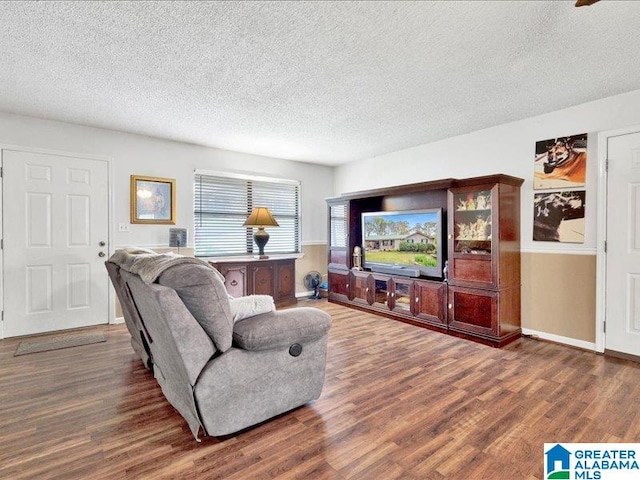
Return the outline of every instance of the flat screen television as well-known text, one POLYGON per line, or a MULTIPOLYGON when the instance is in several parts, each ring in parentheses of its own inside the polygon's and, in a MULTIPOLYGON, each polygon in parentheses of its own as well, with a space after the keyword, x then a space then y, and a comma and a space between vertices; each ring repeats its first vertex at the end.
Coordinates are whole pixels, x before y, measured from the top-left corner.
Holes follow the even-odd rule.
POLYGON ((443 217, 441 208, 404 211, 367 212, 362 214, 362 238, 363 266, 373 271, 415 277, 422 276, 443 278, 442 265, 443 252, 442 237, 443 217))

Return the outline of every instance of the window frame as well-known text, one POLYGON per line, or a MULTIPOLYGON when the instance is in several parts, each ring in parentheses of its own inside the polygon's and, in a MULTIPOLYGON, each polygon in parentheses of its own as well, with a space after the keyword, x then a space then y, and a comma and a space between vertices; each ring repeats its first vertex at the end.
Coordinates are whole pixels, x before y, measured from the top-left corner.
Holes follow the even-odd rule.
MULTIPOLYGON (((221 211, 203 211, 201 200, 198 208, 197 187, 201 176, 219 178, 221 184, 227 179, 231 185, 238 180, 238 187, 244 184, 247 211, 243 213, 243 223, 250 214, 253 207, 258 206, 266 206, 271 210, 274 217, 280 224, 293 222, 291 229, 293 250, 281 251, 274 251, 269 248, 270 244, 266 246, 265 253, 272 255, 295 255, 301 253, 302 210, 301 205, 302 194, 300 181, 273 177, 196 169, 193 178, 194 251, 194 255, 198 257, 217 257, 250 256, 258 254, 258 248, 253 239, 254 229, 244 227, 245 252, 233 251, 219 251, 209 250, 202 253, 198 253, 198 231, 201 227, 203 216, 212 216, 225 213, 221 211), (257 204, 253 197, 256 183, 259 191, 260 186, 267 186, 288 185, 294 188, 296 208, 294 214, 283 214, 274 210, 271 205, 257 204)), ((238 217, 238 211, 230 211, 227 215, 238 217)), ((229 231, 240 233, 235 227, 230 227, 229 231)), ((242 198, 242 192, 237 196, 242 198)))

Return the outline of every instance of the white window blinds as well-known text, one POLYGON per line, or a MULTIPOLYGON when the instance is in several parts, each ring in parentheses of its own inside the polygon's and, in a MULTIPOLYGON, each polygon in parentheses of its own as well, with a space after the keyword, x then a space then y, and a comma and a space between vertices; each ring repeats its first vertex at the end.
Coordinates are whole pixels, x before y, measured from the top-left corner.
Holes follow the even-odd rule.
POLYGON ((330 217, 331 247, 346 247, 347 229, 346 204, 338 204, 336 205, 331 205, 330 210, 330 217))
POLYGON ((265 253, 298 253, 300 249, 300 183, 286 180, 276 180, 219 174, 207 174, 195 172, 194 197, 195 256, 213 256, 257 254, 258 248, 253 241, 253 229, 242 226, 254 207, 268 207, 280 227, 267 227, 270 238, 265 248, 265 253))

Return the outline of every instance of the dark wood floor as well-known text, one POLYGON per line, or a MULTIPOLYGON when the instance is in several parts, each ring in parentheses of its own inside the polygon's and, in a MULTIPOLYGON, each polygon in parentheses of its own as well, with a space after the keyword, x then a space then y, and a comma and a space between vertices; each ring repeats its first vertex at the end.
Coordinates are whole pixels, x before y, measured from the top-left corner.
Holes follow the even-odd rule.
POLYGON ((330 312, 333 317, 325 387, 320 400, 222 441, 210 438, 195 442, 182 418, 168 405, 153 377, 134 356, 124 325, 101 327, 109 340, 105 343, 15 357, 16 339, 0 340, 0 479, 224 478, 229 479, 311 478, 414 479, 542 479, 544 442, 640 442, 640 364, 528 339, 498 350, 321 301, 312 304, 330 312))

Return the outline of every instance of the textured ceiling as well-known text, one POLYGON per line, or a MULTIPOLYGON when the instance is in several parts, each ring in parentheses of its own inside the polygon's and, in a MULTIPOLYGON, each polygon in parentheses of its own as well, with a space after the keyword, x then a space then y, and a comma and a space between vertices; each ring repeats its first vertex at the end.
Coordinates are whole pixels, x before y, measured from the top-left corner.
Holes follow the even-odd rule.
POLYGON ((10 112, 270 156, 331 164, 377 155, 532 116, 640 88, 640 2, 602 1, 590 7, 574 8, 574 1, 320 2, 0 2, 0 111, 10 112))

